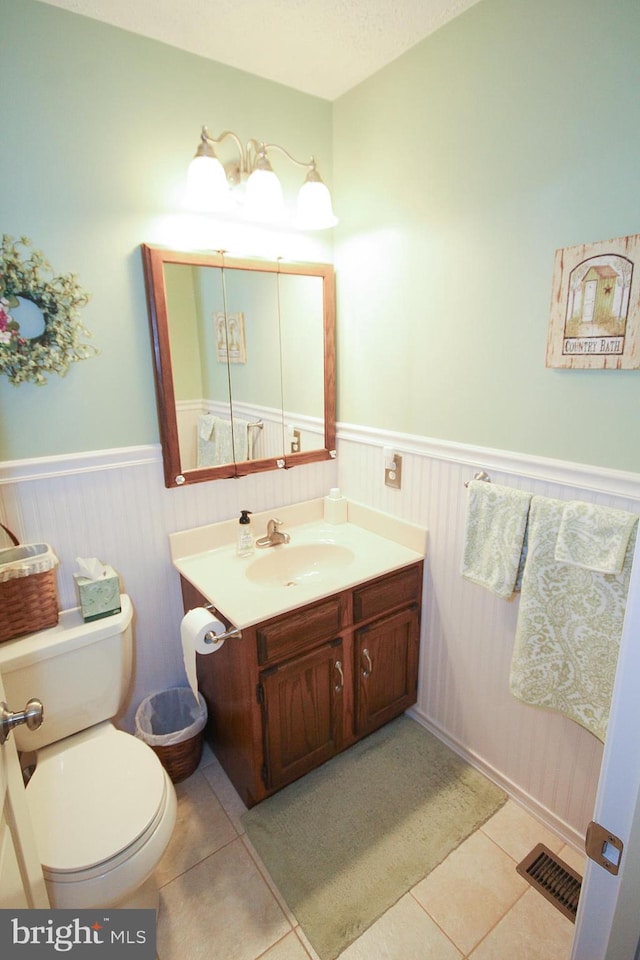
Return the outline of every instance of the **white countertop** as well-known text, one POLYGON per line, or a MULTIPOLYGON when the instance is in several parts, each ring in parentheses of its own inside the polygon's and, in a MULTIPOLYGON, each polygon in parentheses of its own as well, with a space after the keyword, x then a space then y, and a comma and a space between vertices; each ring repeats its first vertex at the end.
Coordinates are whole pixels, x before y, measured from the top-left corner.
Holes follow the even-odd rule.
POLYGON ((426 555, 427 530, 383 513, 349 502, 348 507, 348 522, 339 524, 327 524, 322 517, 322 499, 264 512, 253 517, 253 536, 260 537, 265 534, 267 518, 276 517, 283 521, 282 531, 290 534, 290 543, 256 550, 250 557, 237 557, 236 550, 237 519, 170 535, 173 566, 231 623, 241 629, 417 562, 426 555), (323 570, 292 584, 255 582, 246 575, 251 566, 278 552, 278 561, 285 558, 284 552, 291 548, 311 547, 316 544, 336 545, 353 554, 343 565, 323 570))

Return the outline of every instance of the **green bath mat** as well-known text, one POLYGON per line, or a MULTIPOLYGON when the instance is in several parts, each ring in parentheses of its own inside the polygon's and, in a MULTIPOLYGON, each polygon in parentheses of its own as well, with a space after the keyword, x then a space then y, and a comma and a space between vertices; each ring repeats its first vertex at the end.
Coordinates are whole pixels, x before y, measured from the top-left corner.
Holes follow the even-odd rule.
POLYGON ((243 822, 247 833, 290 908, 322 960, 333 959, 504 804, 507 795, 418 724, 404 715, 243 815, 243 822))

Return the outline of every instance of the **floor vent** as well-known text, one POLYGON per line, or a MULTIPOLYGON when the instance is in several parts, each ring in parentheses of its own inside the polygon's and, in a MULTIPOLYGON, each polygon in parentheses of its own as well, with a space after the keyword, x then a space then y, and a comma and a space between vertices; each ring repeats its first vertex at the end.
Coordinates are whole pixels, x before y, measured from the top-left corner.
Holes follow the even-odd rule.
POLYGON ((575 923, 582 878, 576 872, 542 844, 538 844, 516 868, 517 872, 568 918, 575 923))

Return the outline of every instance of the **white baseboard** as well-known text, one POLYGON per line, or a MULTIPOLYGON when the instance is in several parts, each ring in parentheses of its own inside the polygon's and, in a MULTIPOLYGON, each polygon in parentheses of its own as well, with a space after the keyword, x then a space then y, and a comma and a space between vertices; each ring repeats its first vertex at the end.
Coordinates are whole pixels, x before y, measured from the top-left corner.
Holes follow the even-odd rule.
POLYGON ((494 768, 446 734, 438 725, 434 723, 415 706, 407 711, 410 716, 463 759, 494 783, 553 832, 578 851, 584 854, 584 837, 576 830, 555 815, 494 768))

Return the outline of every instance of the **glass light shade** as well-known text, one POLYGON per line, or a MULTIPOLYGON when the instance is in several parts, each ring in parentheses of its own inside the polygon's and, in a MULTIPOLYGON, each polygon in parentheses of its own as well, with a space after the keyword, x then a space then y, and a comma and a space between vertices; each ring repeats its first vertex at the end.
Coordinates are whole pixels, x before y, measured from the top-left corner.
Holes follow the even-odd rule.
POLYGON ((190 205, 197 210, 218 212, 228 210, 231 205, 231 193, 223 166, 217 158, 209 156, 200 155, 193 158, 189 165, 187 176, 187 194, 190 205))
POLYGON ((281 222, 284 217, 284 202, 282 188, 278 177, 272 170, 260 169, 255 169, 248 178, 246 186, 244 211, 246 219, 264 222, 281 222))
POLYGON ((298 195, 295 222, 296 226, 302 229, 314 230, 325 229, 335 226, 338 221, 333 212, 331 198, 328 188, 321 180, 308 179, 301 188, 298 195))

